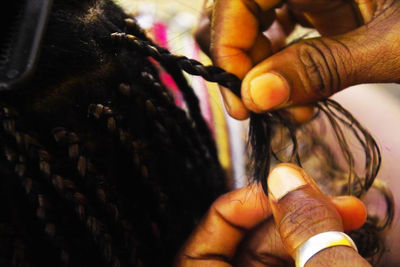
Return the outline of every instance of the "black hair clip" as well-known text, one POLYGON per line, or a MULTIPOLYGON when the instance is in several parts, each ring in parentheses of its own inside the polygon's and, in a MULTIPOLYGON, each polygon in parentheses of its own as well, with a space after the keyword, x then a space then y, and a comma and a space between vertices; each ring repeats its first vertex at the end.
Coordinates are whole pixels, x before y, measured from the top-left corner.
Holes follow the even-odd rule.
POLYGON ((44 32, 50 12, 52 0, 16 0, 12 1, 8 1, 8 5, 1 7, 0 16, 7 19, 4 24, 0 26, 2 30, 0 36, 0 91, 7 90, 12 90, 17 88, 31 76, 34 70, 38 56, 40 45, 44 32))

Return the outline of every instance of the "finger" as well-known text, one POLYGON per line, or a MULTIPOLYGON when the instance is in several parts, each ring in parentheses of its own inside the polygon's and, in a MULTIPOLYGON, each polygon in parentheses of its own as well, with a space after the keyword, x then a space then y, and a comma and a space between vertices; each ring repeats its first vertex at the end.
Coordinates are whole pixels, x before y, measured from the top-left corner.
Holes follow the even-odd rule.
POLYGON ((200 223, 184 246, 177 259, 176 266, 231 266, 227 263, 232 260, 238 245, 243 238, 245 233, 257 225, 271 214, 267 198, 260 184, 255 184, 250 186, 231 192, 221 197, 213 204, 205 217, 200 223))
POLYGON ((307 105, 303 106, 299 106, 286 108, 287 109, 282 110, 282 115, 286 118, 290 120, 292 122, 296 124, 303 124, 309 121, 314 117, 315 113, 315 107, 311 105, 307 105))
MULTIPOLYGON (((212 8, 207 8, 205 5, 203 12, 199 20, 198 27, 196 28, 194 36, 196 41, 200 48, 208 57, 213 58, 210 51, 211 37, 211 18, 212 8)), ((223 98, 223 102, 227 112, 232 117, 239 120, 243 120, 249 118, 249 113, 247 109, 241 100, 227 88, 219 86, 220 91, 223 98)), ((257 45, 255 46, 261 49, 255 50, 254 48, 252 57, 258 62, 265 58, 262 54, 263 52, 262 45, 257 45)), ((261 43, 260 41, 256 43, 261 43)))
POLYGON ((367 217, 367 211, 365 206, 363 202, 359 199, 353 196, 342 196, 338 197, 332 198, 332 202, 336 209, 339 213, 342 219, 344 231, 351 231, 359 229, 365 222, 367 217))
MULTIPOLYGON (((242 79, 249 70, 257 63, 272 53, 271 46, 269 42, 261 33, 260 29, 267 27, 273 22, 273 17, 270 9, 280 1, 276 0, 261 1, 228 0, 217 0, 214 5, 211 38, 211 57, 216 65, 237 76, 242 79)), ((225 89, 221 89, 228 112, 231 116, 237 119, 244 119, 248 117, 247 110, 238 97, 233 94, 227 93, 225 89)))
MULTIPOLYGON (((234 266, 288 266, 288 263, 293 261, 290 256, 286 251, 272 218, 268 218, 246 234, 246 238, 241 243, 240 248, 234 259, 234 266)), ((343 223, 344 231, 350 231, 355 230, 362 226, 366 219, 367 215, 365 205, 358 198, 351 196, 340 196, 330 199, 333 205, 340 215, 343 223)))
POLYGON ((346 0, 319 0, 317 1, 313 0, 289 0, 288 3, 290 9, 297 13, 301 13, 318 31, 322 35, 330 36, 344 33, 354 29, 361 25, 361 18, 354 2, 346 0))
MULTIPOLYGON (((368 27, 362 27, 349 33, 333 37, 316 38, 304 40, 286 48, 265 60, 253 68, 246 76, 242 84, 242 99, 247 108, 255 112, 259 112, 296 105, 304 105, 327 97, 349 86, 364 83, 395 82, 400 81, 400 55, 399 42, 400 20, 396 19, 400 16, 400 8, 384 11, 385 16, 379 16, 370 23, 368 27)), ((395 5, 400 6, 399 1, 395 5)))
POLYGON ((282 239, 282 241, 289 254, 294 258, 296 252, 300 245, 313 236, 320 233, 328 231, 343 231, 342 221, 340 215, 335 208, 328 197, 321 192, 315 183, 301 168, 291 164, 280 164, 272 170, 268 178, 268 186, 270 202, 276 225, 282 239))
POLYGON ((238 120, 244 120, 248 118, 249 116, 249 112, 248 110, 243 103, 241 99, 234 94, 231 90, 222 86, 218 86, 220 90, 223 100, 224 105, 228 114, 233 118, 237 119, 238 120))
MULTIPOLYGON (((213 19, 212 41, 211 48, 214 61, 217 65, 241 78, 243 78, 253 65, 252 59, 248 53, 252 48, 261 35, 260 28, 261 19, 263 12, 267 12, 280 1, 276 0, 259 0, 255 1, 233 0, 217 0, 214 6, 213 19)), ((268 25, 262 25, 265 27, 268 25)))
MULTIPOLYGON (((244 105, 241 99, 234 94, 230 89, 219 86, 224 102, 224 104, 229 115, 234 118, 240 120, 248 119, 249 115, 248 109, 244 105)), ((254 42, 253 46, 247 53, 252 62, 252 64, 256 64, 260 62, 269 56, 272 50, 271 43, 263 34, 259 34, 254 42)))
MULTIPOLYGON (((276 225, 284 246, 292 257, 295 258, 298 248, 306 241, 315 235, 329 231, 343 231, 343 226, 340 216, 330 200, 320 191, 315 183, 301 168, 291 164, 281 164, 274 168, 268 178, 269 196, 270 203, 276 225)), ((335 266, 348 266, 350 262, 354 266, 370 266, 367 261, 360 256, 354 249, 344 246, 334 246, 330 248, 327 248, 316 254, 307 262, 307 266, 321 266, 329 262, 334 263, 335 266)))
POLYGON ((249 232, 241 244, 233 262, 233 266, 293 266, 288 264, 293 262, 291 256, 286 252, 272 217, 267 219, 249 232))

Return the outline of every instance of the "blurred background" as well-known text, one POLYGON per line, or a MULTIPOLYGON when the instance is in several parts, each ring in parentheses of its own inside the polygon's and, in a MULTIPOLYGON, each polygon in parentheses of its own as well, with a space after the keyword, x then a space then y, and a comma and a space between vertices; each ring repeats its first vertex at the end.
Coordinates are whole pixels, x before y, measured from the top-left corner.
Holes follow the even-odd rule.
MULTIPOLYGON (((386 235, 386 251, 384 259, 379 266, 400 266, 400 223, 399 219, 400 193, 400 86, 393 84, 370 84, 357 86, 337 94, 333 98, 339 102, 353 114, 371 133, 375 137, 382 154, 382 166, 378 178, 386 183, 392 191, 397 206, 393 226, 386 235)), ((139 23, 156 42, 167 48, 174 54, 180 54, 198 60, 207 65, 212 63, 208 57, 202 53, 193 38, 193 33, 197 25, 205 0, 116 0, 128 13, 136 17, 139 23)), ((245 151, 247 131, 247 121, 241 122, 231 119, 226 113, 216 84, 206 82, 201 78, 186 75, 201 101, 201 107, 203 114, 212 130, 218 146, 220 160, 229 175, 231 186, 234 188, 241 187, 247 183, 245 168, 245 151)), ((374 208, 377 212, 384 208, 377 204, 374 208)), ((166 83, 171 83, 167 76, 163 78, 166 83)), ((178 103, 181 96, 175 91, 178 103)), ((170 89, 174 92, 174 85, 170 84, 170 89)))
MULTIPOLYGON (((157 43, 164 47, 169 49, 172 53, 189 57, 188 58, 195 59, 207 65, 211 64, 210 60, 199 48, 193 37, 194 30, 198 24, 199 18, 202 12, 204 0, 179 0, 175 1, 149 0, 118 0, 116 2, 123 6, 128 13, 136 18, 138 22, 157 43)), ((218 147, 220 161, 228 175, 230 185, 234 188, 241 187, 247 182, 244 168, 245 156, 245 150, 247 130, 247 122, 240 122, 229 117, 226 112, 216 84, 207 82, 203 78, 185 75, 192 86, 200 100, 200 104, 203 115, 212 131, 218 147)), ((179 94, 170 83, 170 79, 166 76, 164 81, 175 94, 178 104, 182 97, 179 94)))

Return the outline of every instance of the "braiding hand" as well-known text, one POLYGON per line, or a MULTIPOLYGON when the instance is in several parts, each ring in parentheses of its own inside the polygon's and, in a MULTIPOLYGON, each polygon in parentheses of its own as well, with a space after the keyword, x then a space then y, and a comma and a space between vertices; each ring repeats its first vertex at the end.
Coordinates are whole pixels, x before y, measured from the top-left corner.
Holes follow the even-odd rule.
MULTIPOLYGON (((289 164, 281 164, 274 168, 268 178, 269 199, 265 194, 260 184, 255 184, 229 193, 219 198, 211 207, 182 249, 176 260, 175 266, 183 267, 208 266, 220 267, 237 266, 292 266, 295 254, 300 245, 314 235, 328 231, 348 231, 357 229, 363 224, 366 218, 366 210, 364 204, 355 197, 346 196, 335 198, 329 198, 320 191, 314 181, 299 167, 289 164)), ((317 254, 308 261, 307 266, 369 266, 369 264, 351 248, 342 246, 336 246, 324 250, 317 254)))
POLYGON ((391 82, 400 83, 400 0, 320 0, 316 1, 306 0, 215 0, 213 6, 205 13, 196 35, 202 49, 208 52, 216 65, 236 75, 242 80, 241 100, 225 88, 220 88, 228 112, 233 118, 242 119, 248 118, 248 110, 259 113, 265 111, 289 107, 295 116, 299 116, 300 121, 312 115, 311 108, 298 107, 326 98, 339 91, 352 85, 364 83, 391 82), (293 30, 296 24, 315 28, 323 37, 306 39, 276 52, 285 45, 285 39, 293 30), (211 31, 206 14, 212 17, 211 31))

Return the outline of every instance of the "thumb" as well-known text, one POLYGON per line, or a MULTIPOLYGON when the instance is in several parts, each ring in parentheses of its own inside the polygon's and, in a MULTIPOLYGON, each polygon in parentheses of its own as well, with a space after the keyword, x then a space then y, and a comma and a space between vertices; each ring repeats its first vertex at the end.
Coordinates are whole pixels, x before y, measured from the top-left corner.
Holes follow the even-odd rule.
POLYGON ((297 250, 301 245, 311 237, 317 234, 328 231, 344 231, 341 217, 328 197, 323 194, 312 179, 301 168, 291 164, 278 164, 271 172, 268 178, 268 182, 269 198, 275 222, 283 243, 289 254, 294 257, 297 250))
MULTIPOLYGON (((306 39, 290 46, 273 55, 256 66, 247 74, 243 81, 242 88, 242 95, 243 101, 247 108, 255 112, 260 112, 295 105, 310 103, 328 97, 337 92, 352 85, 364 83, 393 82, 400 82, 400 40, 398 32, 400 32, 400 7, 386 14, 378 16, 368 24, 348 33, 332 37, 325 37, 306 39)), ((400 5, 397 1, 396 6, 400 5)))

